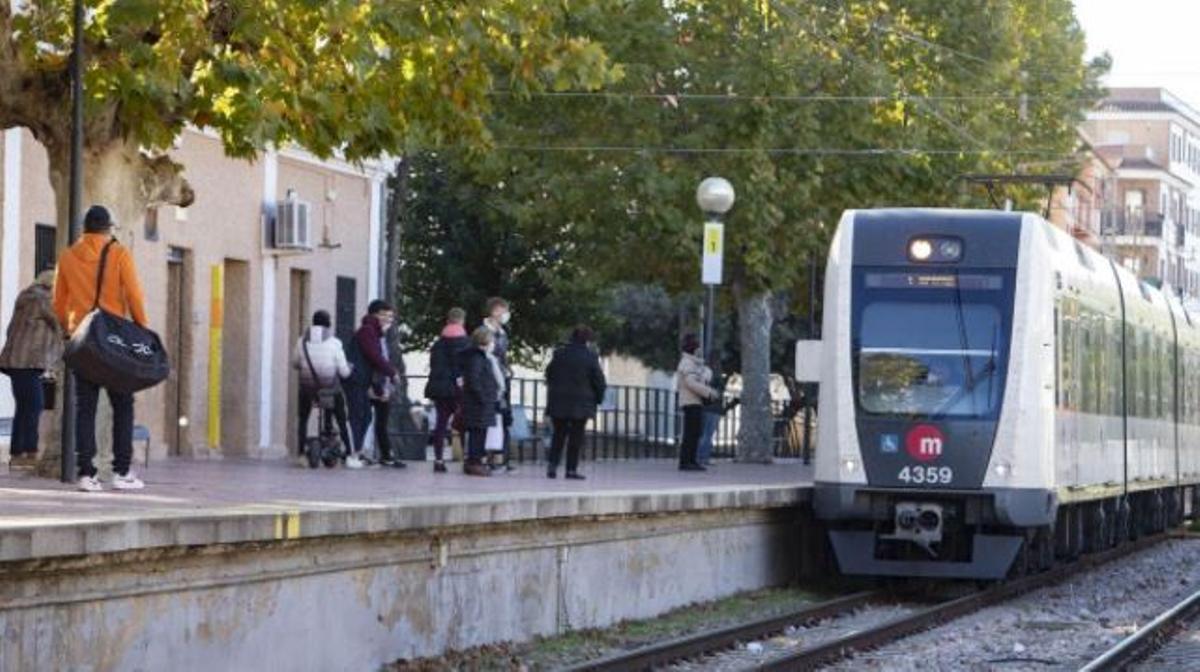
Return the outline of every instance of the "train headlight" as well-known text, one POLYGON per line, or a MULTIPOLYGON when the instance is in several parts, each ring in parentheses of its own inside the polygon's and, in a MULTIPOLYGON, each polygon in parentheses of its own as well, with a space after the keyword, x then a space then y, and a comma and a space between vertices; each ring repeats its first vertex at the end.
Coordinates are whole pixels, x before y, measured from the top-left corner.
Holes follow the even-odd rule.
POLYGON ((996 475, 1002 478, 1007 478, 1012 472, 1012 466, 1008 462, 1000 461, 995 465, 994 470, 996 475))
POLYGON ((843 463, 843 467, 847 472, 852 473, 856 471, 858 467, 857 461, 853 459, 845 459, 843 463))
POLYGON ((933 250, 933 245, 929 240, 923 239, 916 239, 910 242, 909 249, 909 253, 911 258, 916 261, 927 261, 932 256, 933 250))
POLYGON ((938 242, 938 255, 941 259, 949 261, 952 260, 957 260, 961 257, 962 249, 962 245, 957 239, 946 239, 938 242))
POLYGON ((927 236, 910 239, 908 245, 908 255, 910 260, 917 263, 926 263, 949 264, 960 262, 963 256, 964 245, 962 240, 956 237, 944 236, 927 236))

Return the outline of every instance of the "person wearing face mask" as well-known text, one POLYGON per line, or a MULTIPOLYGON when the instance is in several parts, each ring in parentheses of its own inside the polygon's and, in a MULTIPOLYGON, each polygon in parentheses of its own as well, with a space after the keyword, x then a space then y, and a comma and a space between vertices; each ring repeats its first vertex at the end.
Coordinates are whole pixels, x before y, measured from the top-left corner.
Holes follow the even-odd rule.
POLYGON ((386 301, 376 300, 369 303, 367 315, 363 317, 360 327, 347 345, 347 357, 353 369, 351 377, 345 381, 345 389, 349 403, 354 447, 360 453, 354 457, 362 459, 361 449, 369 426, 374 419, 374 438, 380 464, 385 467, 406 468, 405 464, 392 455, 388 426, 389 405, 399 379, 399 373, 389 360, 385 336, 395 319, 395 309, 386 301))
POLYGON ((463 471, 468 475, 484 477, 491 476, 491 471, 484 463, 489 431, 496 432, 500 423, 499 407, 504 394, 504 377, 499 361, 495 356, 495 344, 493 332, 483 325, 471 334, 471 347, 461 352, 460 361, 463 384, 463 402, 462 406, 463 424, 467 432, 467 453, 463 471))
POLYGON ((504 468, 511 473, 517 469, 509 462, 509 434, 512 423, 511 394, 511 383, 513 375, 509 360, 510 338, 507 330, 511 315, 509 303, 501 297, 489 298, 486 304, 486 313, 483 325, 492 335, 493 345, 493 355, 499 364, 504 377, 501 411, 503 422, 503 438, 501 450, 494 453, 496 458, 490 466, 494 469, 504 468))

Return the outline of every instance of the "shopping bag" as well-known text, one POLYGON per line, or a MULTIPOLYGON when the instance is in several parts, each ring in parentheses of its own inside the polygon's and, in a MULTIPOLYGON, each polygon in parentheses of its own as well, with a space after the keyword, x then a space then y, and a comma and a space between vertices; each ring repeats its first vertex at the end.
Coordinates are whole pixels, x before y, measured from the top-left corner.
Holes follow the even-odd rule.
POLYGON ((496 419, 492 426, 488 427, 485 442, 485 450, 492 452, 499 452, 503 450, 503 431, 502 416, 497 414, 496 419))

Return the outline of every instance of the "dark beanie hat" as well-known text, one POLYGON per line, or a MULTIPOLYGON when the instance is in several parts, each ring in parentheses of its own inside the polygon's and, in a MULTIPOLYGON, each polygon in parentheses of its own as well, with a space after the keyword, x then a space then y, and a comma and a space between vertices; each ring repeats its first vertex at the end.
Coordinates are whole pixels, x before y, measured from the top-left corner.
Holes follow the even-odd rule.
POLYGON ((113 223, 109 212, 105 207, 98 205, 94 205, 89 208, 84 217, 84 228, 85 232, 93 233, 104 232, 112 228, 113 223))
POLYGON ((314 314, 312 319, 314 326, 318 326, 328 328, 332 326, 330 314, 324 310, 317 310, 314 314))

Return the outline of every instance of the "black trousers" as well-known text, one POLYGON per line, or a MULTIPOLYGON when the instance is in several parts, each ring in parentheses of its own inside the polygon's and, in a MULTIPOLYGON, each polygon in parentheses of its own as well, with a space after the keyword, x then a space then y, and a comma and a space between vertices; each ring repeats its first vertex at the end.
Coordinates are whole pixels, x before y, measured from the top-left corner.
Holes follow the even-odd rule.
POLYGON ((466 462, 472 464, 481 464, 486 456, 486 440, 488 428, 484 427, 473 427, 467 429, 467 451, 466 462))
POLYGON ((392 454, 388 429, 389 402, 371 400, 368 395, 369 386, 353 385, 344 386, 350 408, 350 423, 353 434, 355 450, 361 451, 368 427, 374 417, 374 435, 378 457, 381 461, 391 459, 392 454))
MULTIPOLYGON (((93 463, 97 450, 95 425, 100 386, 74 373, 76 384, 77 421, 76 430, 77 468, 80 477, 97 475, 97 470, 93 463)), ((134 411, 133 395, 106 389, 113 412, 113 470, 117 475, 128 474, 132 460, 132 442, 134 411)))
MULTIPOLYGON (((336 419, 338 430, 343 446, 344 454, 348 455, 354 450, 347 424, 346 402, 343 395, 339 392, 335 398, 335 405, 333 410, 325 414, 325 426, 318 429, 324 433, 332 432, 332 422, 336 419)), ((305 452, 305 446, 308 435, 308 423, 318 396, 317 390, 308 389, 301 387, 299 391, 299 433, 298 450, 302 456, 305 452)))
POLYGON ((553 432, 549 457, 549 471, 556 471, 562 456, 564 445, 566 449, 566 472, 569 474, 577 472, 579 457, 584 440, 586 426, 589 419, 552 418, 553 432))
POLYGON ((697 464, 697 452, 703 425, 703 407, 699 405, 689 405, 683 407, 683 431, 679 455, 679 462, 680 466, 697 464))
POLYGON ((44 399, 41 379, 44 369, 8 369, 4 371, 10 376, 12 390, 15 401, 15 416, 13 421, 11 439, 11 455, 15 457, 21 455, 36 455, 38 448, 38 421, 44 409, 44 399))

